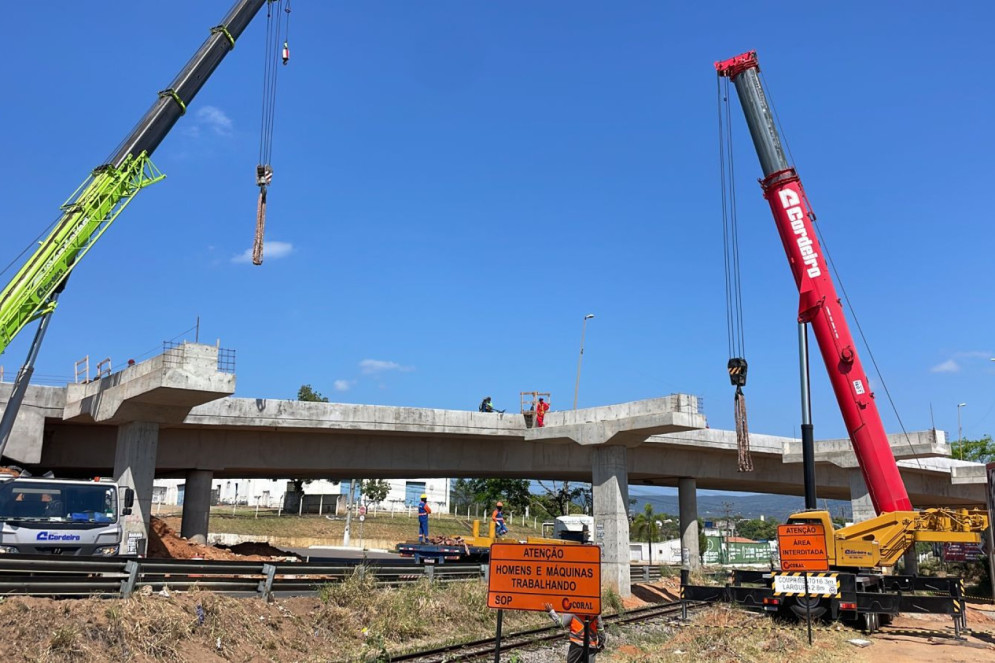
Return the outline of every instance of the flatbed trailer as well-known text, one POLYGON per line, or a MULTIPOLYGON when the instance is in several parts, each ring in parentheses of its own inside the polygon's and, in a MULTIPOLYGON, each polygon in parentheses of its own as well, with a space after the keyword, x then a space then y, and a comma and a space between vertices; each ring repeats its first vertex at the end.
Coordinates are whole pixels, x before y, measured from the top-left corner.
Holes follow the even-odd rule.
POLYGON ((807 574, 812 584, 808 596, 803 592, 777 591, 777 577, 801 578, 803 574, 796 572, 733 570, 726 585, 692 585, 688 583, 687 572, 682 572, 681 601, 685 606, 690 603, 724 601, 747 609, 782 615, 793 614, 803 618, 810 611, 812 616, 858 623, 866 632, 871 633, 900 613, 948 614, 953 618, 955 635, 959 637, 961 629, 966 629, 966 617, 963 579, 958 577, 930 577, 837 571, 807 574), (828 582, 835 587, 837 592, 814 596, 817 583, 824 586, 828 582))
POLYGON ((404 557, 413 557, 416 563, 441 564, 446 562, 481 563, 486 563, 489 558, 490 547, 475 545, 417 543, 408 542, 396 544, 397 553, 404 557))

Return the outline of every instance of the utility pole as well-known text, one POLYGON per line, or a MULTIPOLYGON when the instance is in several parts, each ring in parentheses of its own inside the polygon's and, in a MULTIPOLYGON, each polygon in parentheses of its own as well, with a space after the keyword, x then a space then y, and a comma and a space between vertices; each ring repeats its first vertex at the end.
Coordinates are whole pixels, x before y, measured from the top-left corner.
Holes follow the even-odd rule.
POLYGON ((346 521, 343 540, 343 546, 349 546, 350 540, 350 529, 355 479, 350 479, 349 486, 349 490, 347 498, 347 510, 346 521))

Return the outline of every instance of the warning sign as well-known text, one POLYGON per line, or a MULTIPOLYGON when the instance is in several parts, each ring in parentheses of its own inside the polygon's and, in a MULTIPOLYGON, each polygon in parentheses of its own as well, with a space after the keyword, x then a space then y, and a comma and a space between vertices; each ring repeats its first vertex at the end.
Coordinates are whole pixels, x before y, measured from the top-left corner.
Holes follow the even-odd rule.
POLYGON ((834 597, 840 594, 838 578, 836 574, 820 574, 804 576, 800 574, 783 574, 773 573, 773 588, 776 595, 789 595, 834 597))
POLYGON ((829 569, 824 526, 820 523, 795 523, 778 526, 778 539, 779 553, 782 571, 809 571, 816 572, 825 571, 829 569))
POLYGON ((593 615, 601 613, 601 583, 600 578, 601 548, 593 545, 549 545, 506 543, 494 543, 490 550, 488 585, 488 607, 514 610, 545 611, 544 604, 550 604, 558 611, 593 615))

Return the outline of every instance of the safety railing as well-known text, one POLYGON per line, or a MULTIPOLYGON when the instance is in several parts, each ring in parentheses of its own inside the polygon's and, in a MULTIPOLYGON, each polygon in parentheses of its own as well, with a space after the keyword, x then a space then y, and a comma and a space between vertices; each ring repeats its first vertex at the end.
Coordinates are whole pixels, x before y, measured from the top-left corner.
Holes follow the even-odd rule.
POLYGON ((138 558, 93 558, 89 557, 57 558, 34 555, 0 555, 0 595, 128 597, 139 591, 165 592, 198 588, 233 595, 256 595, 266 598, 276 595, 302 595, 315 593, 322 585, 339 582, 358 574, 371 576, 377 585, 398 585, 426 579, 432 582, 454 582, 479 580, 485 577, 485 567, 478 565, 454 565, 434 566, 361 564, 357 565, 283 562, 240 562, 193 560, 165 560, 138 558))

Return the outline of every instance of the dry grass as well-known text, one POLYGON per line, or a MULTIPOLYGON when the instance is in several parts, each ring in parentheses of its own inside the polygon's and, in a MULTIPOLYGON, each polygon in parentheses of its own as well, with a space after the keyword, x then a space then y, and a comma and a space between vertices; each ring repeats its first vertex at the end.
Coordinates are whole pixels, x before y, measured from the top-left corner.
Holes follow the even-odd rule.
MULTIPOLYGON (((496 626, 496 611, 486 608, 486 586, 481 582, 431 584, 425 581, 397 588, 378 588, 359 574, 345 582, 321 587, 318 597, 287 599, 268 603, 256 598, 238 599, 201 591, 137 595, 129 600, 8 598, 0 601, 0 624, 6 637, 4 663, 93 663, 111 661, 142 663, 172 662, 271 661, 283 663, 347 663, 386 660, 380 654, 491 636, 496 626)), ((505 628, 510 631, 532 627, 546 621, 541 613, 505 613, 505 628)))
POLYGON ((715 607, 694 616, 692 624, 685 626, 671 626, 648 629, 613 647, 612 656, 608 659, 613 663, 688 663, 692 661, 709 661, 713 663, 781 663, 786 660, 795 663, 837 663, 845 654, 851 662, 858 657, 855 650, 845 642, 855 636, 855 632, 835 627, 816 626, 813 631, 813 646, 809 646, 805 629, 793 623, 776 622, 764 615, 725 607, 715 607))

